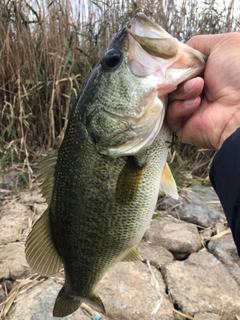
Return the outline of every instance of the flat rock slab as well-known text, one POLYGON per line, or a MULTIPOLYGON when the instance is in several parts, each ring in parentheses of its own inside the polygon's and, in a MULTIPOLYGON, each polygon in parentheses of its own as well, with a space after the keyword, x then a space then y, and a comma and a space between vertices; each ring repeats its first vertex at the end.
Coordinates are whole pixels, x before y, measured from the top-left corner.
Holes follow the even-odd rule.
POLYGON ((0 227, 1 225, 0 232, 0 245, 9 244, 7 243, 18 241, 22 241, 24 237, 23 234, 25 229, 29 228, 29 221, 34 213, 25 205, 18 203, 10 202, 1 208, 0 215, 0 227))
POLYGON ((150 224, 150 225, 145 234, 144 237, 146 240, 153 244, 161 246, 167 249, 173 254, 175 258, 180 259, 186 258, 188 255, 201 249, 202 246, 201 239, 196 226, 192 224, 169 217, 166 217, 161 219, 153 219, 150 224))
POLYGON ((2 246, 0 246, 0 279, 12 279, 14 280, 20 276, 25 270, 29 269, 25 258, 25 254, 24 249, 25 251, 24 243, 22 242, 17 242, 15 243, 10 243, 6 245, 2 246))
POLYGON ((240 286, 240 259, 237 252, 236 246, 233 240, 232 235, 231 233, 230 233, 226 235, 215 239, 209 242, 208 246, 208 250, 215 256, 226 266, 233 277, 238 283, 240 286))
POLYGON ((221 315, 212 313, 205 312, 201 312, 196 314, 195 315, 196 320, 221 320, 223 319, 221 315))
POLYGON ((166 211, 173 216, 182 220, 188 222, 204 227, 211 227, 215 226, 218 221, 224 221, 226 220, 225 216, 222 211, 219 200, 216 194, 212 188, 200 187, 193 189, 187 189, 181 192, 179 201, 169 198, 168 198, 163 201, 158 205, 158 209, 166 211))
POLYGON ((99 285, 98 291, 104 303, 108 315, 111 319, 118 320, 143 320, 150 319, 173 320, 174 318, 171 304, 165 292, 165 285, 161 273, 152 266, 153 277, 148 266, 140 262, 135 263, 131 262, 121 262, 109 270, 99 285), (153 316, 155 313, 155 319, 153 316))
POLYGON ((204 249, 200 252, 191 254, 187 260, 183 261, 175 261, 162 267, 162 272, 168 288, 168 291, 172 298, 175 308, 192 317, 201 313, 212 313, 216 315, 221 315, 221 320, 237 320, 236 316, 240 316, 240 288, 236 281, 232 277, 229 272, 222 263, 211 254, 204 249))
POLYGON ((150 261, 153 265, 160 266, 173 261, 174 257, 172 253, 165 248, 159 245, 150 243, 143 240, 136 246, 141 254, 143 259, 146 260, 150 261))

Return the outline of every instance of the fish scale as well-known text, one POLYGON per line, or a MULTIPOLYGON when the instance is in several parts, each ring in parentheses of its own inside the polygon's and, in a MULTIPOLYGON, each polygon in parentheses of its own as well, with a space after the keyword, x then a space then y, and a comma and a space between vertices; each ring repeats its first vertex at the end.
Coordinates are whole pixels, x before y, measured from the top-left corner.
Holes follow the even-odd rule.
POLYGON ((64 317, 78 309, 83 301, 99 312, 106 312, 103 303, 96 291, 97 285, 109 268, 121 261, 141 261, 142 257, 135 247, 141 239, 149 224, 156 205, 159 189, 175 198, 178 197, 177 188, 166 161, 171 132, 163 122, 167 103, 167 94, 176 88, 179 83, 203 71, 206 58, 200 53, 180 43, 165 32, 162 28, 139 12, 133 19, 116 34, 93 71, 86 85, 81 92, 78 102, 69 120, 63 143, 58 151, 53 151, 46 157, 39 161, 39 171, 37 175, 44 179, 41 188, 49 206, 33 227, 26 241, 26 257, 30 266, 39 273, 47 276, 58 272, 63 263, 65 274, 65 282, 56 299, 53 311, 53 316, 64 317))
MULTIPOLYGON (((64 263, 67 282, 71 289, 68 296, 75 296, 76 291, 80 297, 88 296, 95 286, 94 285, 103 275, 108 268, 121 260, 129 249, 139 242, 150 220, 156 204, 160 182, 162 167, 159 162, 159 158, 165 164, 167 152, 165 142, 167 137, 163 137, 162 141, 163 145, 157 139, 150 149, 138 156, 139 160, 147 163, 140 181, 138 181, 138 189, 134 195, 134 199, 126 204, 116 200, 116 186, 120 175, 125 165, 125 161, 114 160, 99 154, 97 161, 95 157, 96 149, 92 142, 89 138, 84 141, 84 149, 80 151, 74 166, 77 170, 68 174, 68 179, 74 186, 68 194, 68 188, 62 184, 62 177, 65 170, 57 166, 55 184, 59 186, 54 192, 50 209, 52 213, 50 223, 53 227, 52 232, 53 240, 56 239, 55 247, 58 248, 58 252, 64 263), (66 204, 70 213, 66 220, 66 208, 62 206, 62 197, 69 199, 80 199, 66 204), (82 270, 77 282, 75 279, 75 269, 82 270), (97 185, 101 185, 101 193, 96 193, 97 185), (102 181, 108 181, 107 185, 103 188, 102 181), (67 238, 58 235, 68 234, 67 238), (60 192, 58 197, 54 195, 58 193, 58 188, 60 192), (81 198, 78 198, 78 193, 81 193, 81 198), (109 181, 113 188, 109 188, 109 181), (74 177, 78 177, 74 183, 74 177), (75 224, 78 228, 72 228, 75 224), (90 159, 93 154, 93 161, 90 159)), ((70 146, 71 141, 66 139, 62 146, 64 155, 66 155, 67 159, 62 158, 60 163, 66 163, 73 151, 70 146), (69 153, 64 152, 65 144, 69 153)), ((126 184, 122 197, 127 197, 131 185, 126 184)), ((83 135, 78 125, 77 131, 82 140, 83 135)), ((77 143, 73 141, 73 150, 77 143)))

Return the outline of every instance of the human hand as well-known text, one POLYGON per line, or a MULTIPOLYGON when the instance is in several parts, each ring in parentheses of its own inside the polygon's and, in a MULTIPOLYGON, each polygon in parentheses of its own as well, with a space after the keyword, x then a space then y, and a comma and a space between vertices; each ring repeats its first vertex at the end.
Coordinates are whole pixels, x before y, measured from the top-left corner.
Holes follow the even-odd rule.
POLYGON ((177 89, 169 95, 169 104, 166 115, 166 121, 170 129, 174 131, 182 142, 210 149, 219 149, 226 138, 232 134, 240 125, 240 33, 227 33, 216 35, 207 35, 195 36, 187 42, 188 45, 200 51, 208 56, 203 78, 198 77, 187 81, 179 85, 177 89))

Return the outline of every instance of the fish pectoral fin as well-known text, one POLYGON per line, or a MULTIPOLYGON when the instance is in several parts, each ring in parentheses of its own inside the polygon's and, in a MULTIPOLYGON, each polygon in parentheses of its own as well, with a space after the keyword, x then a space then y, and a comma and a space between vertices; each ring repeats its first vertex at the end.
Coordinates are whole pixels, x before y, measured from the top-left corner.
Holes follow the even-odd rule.
POLYGON ((50 231, 49 212, 48 208, 34 225, 31 232, 28 236, 25 249, 26 259, 30 267, 38 273, 42 275, 47 276, 56 273, 60 270, 61 266, 61 259, 55 248, 51 236, 50 231))
POLYGON ((55 303, 53 311, 53 316, 56 317, 63 317, 67 316, 75 311, 80 307, 81 303, 81 301, 70 298, 66 298, 64 295, 64 286, 59 292, 57 297, 55 303))
POLYGON ((165 165, 163 169, 160 184, 160 190, 175 199, 178 200, 179 197, 175 180, 174 179, 170 169, 167 163, 165 163, 165 165))
POLYGON ((143 259, 141 255, 137 249, 137 247, 136 249, 135 247, 131 249, 121 261, 122 262, 140 261, 144 260, 143 259))
POLYGON ((132 201, 133 201, 140 187, 142 182, 142 178, 144 171, 145 168, 145 164, 138 163, 136 158, 132 156, 129 156, 126 163, 121 172, 117 182, 116 191, 115 197, 117 202, 123 204, 128 204, 132 201))

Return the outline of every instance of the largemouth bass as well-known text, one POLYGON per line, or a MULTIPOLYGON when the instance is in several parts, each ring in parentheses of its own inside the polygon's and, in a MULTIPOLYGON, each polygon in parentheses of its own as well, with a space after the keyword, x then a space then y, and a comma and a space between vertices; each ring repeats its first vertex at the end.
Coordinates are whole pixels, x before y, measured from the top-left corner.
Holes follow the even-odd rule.
POLYGON ((29 265, 40 274, 47 276, 58 272, 63 262, 65 273, 65 284, 59 293, 54 306, 53 316, 64 317, 78 309, 83 301, 98 311, 105 312, 103 303, 96 292, 97 285, 108 269, 120 261, 128 261, 143 260, 135 247, 142 237, 148 226, 155 208, 160 189, 173 197, 178 198, 176 184, 166 163, 168 142, 170 138, 170 131, 163 123, 167 101, 167 94, 175 89, 179 83, 200 73, 205 66, 205 56, 172 37, 157 24, 149 19, 143 13, 139 13, 114 36, 92 73, 80 96, 79 100, 70 118, 63 142, 58 152, 54 151, 40 160, 38 177, 44 180, 42 187, 43 195, 49 204, 48 208, 34 226, 26 242, 26 255, 29 265))

